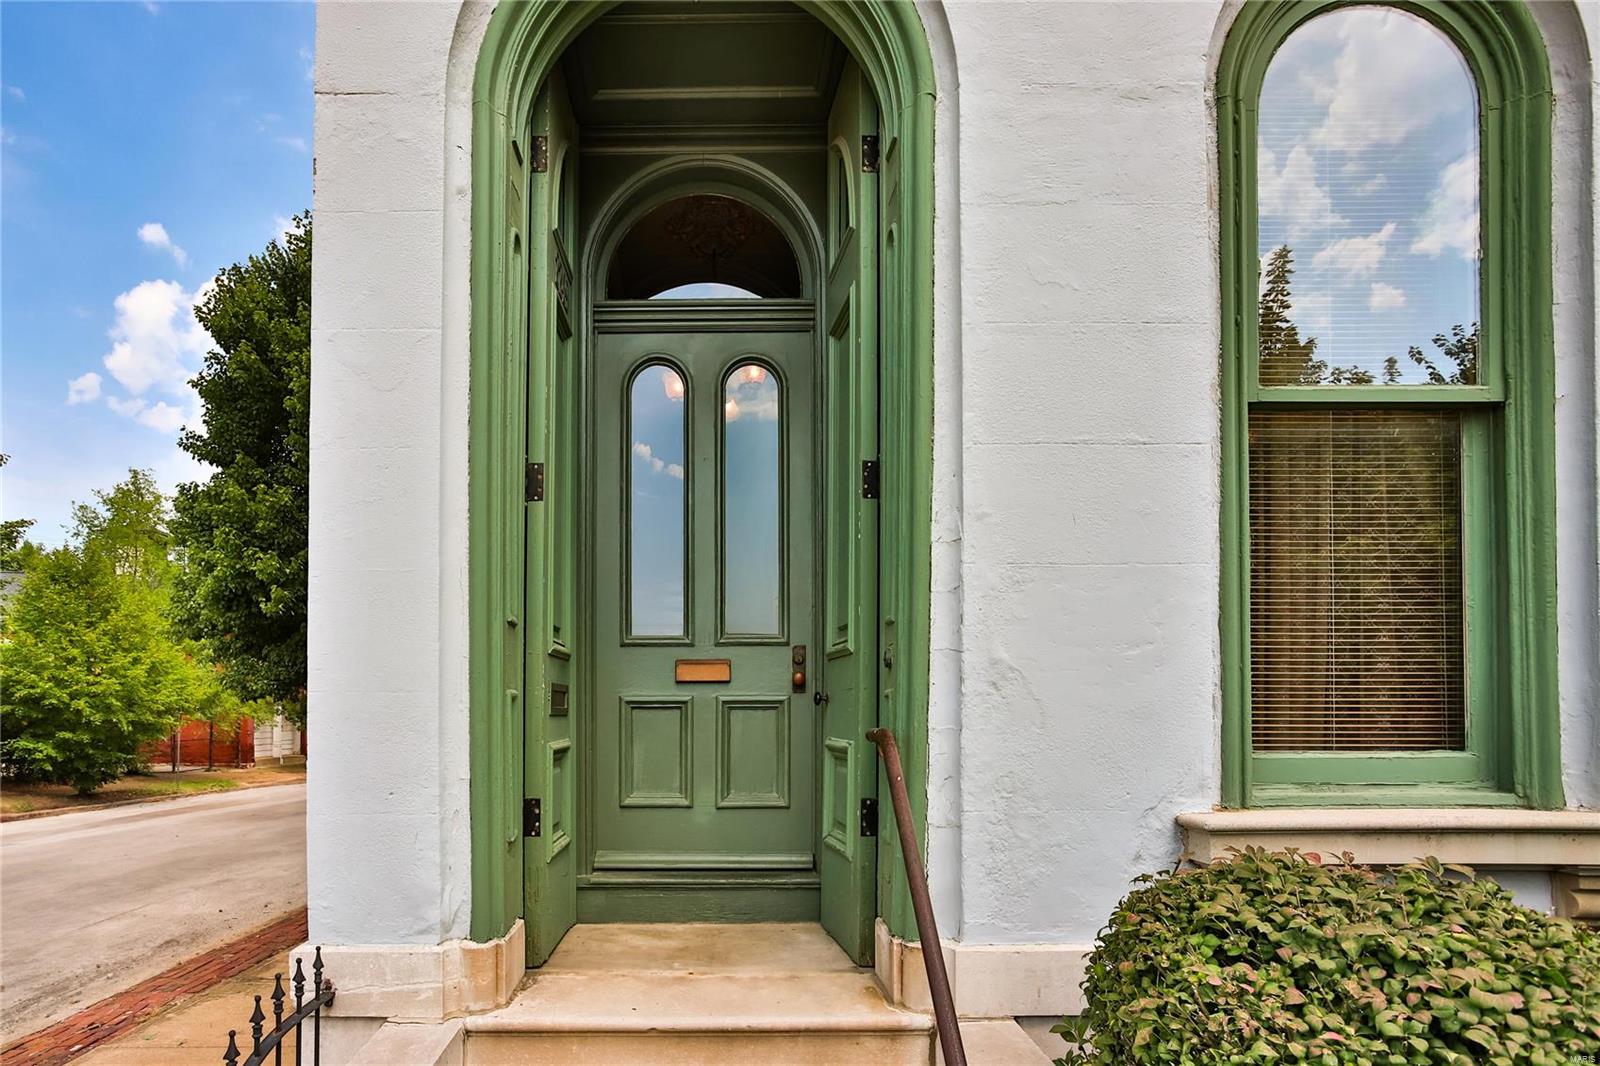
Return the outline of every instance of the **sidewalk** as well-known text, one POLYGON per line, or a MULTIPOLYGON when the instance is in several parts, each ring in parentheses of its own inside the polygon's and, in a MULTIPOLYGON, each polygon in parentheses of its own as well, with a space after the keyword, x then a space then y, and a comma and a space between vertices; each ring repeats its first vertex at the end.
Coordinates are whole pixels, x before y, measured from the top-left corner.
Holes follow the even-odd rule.
POLYGON ((0 1066, 58 1066, 69 1061, 97 1066, 216 1066, 221 1062, 229 1028, 244 1032, 248 1049, 249 1020, 255 995, 262 995, 269 1018, 273 975, 282 971, 289 994, 287 952, 306 939, 306 915, 303 909, 221 947, 188 960, 127 991, 107 998, 0 1051, 0 1066))
POLYGON ((103 808, 176 799, 198 794, 300 783, 305 780, 306 771, 304 759, 285 764, 260 764, 251 768, 220 767, 214 770, 189 766, 177 772, 159 768, 145 775, 129 775, 108 784, 89 797, 78 796, 70 786, 39 784, 8 784, 0 801, 0 821, 8 822, 103 808))

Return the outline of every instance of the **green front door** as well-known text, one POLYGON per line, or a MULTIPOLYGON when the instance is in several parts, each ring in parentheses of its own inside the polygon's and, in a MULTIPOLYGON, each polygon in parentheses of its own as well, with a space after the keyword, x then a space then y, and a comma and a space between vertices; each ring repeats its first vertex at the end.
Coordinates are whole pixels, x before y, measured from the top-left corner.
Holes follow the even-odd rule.
POLYGON ((592 920, 816 918, 816 803, 818 731, 812 684, 815 657, 815 490, 814 337, 803 315, 771 328, 751 324, 750 309, 706 306, 688 327, 680 303, 670 332, 599 332, 595 351, 593 439, 595 683, 589 867, 581 913, 592 920))

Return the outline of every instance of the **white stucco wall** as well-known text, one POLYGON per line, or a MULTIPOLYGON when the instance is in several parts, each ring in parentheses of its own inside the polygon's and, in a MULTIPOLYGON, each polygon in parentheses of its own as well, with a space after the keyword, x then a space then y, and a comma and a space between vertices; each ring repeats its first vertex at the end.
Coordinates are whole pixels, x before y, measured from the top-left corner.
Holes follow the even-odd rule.
MULTIPOLYGON (((1132 875, 1175 858, 1175 813, 1212 806, 1219 794, 1217 217, 1210 84, 1229 11, 1201 3, 922 3, 938 72, 935 505, 929 861, 944 933, 978 944, 1088 944, 1132 875)), ((318 8, 310 672, 314 742, 309 869, 312 937, 321 943, 433 943, 467 934, 470 898, 467 736, 466 465, 470 87, 490 5, 321 3, 318 8)), ((1556 68, 1561 687, 1567 794, 1573 805, 1600 806, 1600 671, 1596 665, 1595 236, 1591 110, 1600 99, 1590 63, 1600 8, 1540 5, 1556 68)))

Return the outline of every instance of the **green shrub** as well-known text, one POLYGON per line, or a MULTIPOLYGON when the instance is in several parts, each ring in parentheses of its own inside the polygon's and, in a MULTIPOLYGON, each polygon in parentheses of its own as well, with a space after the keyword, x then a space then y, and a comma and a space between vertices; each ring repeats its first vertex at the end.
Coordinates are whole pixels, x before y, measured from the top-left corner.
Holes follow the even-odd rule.
POLYGON ((1519 906, 1503 888, 1463 867, 1446 867, 1434 860, 1381 873, 1349 864, 1324 865, 1296 852, 1268 853, 1253 848, 1228 861, 1147 878, 1117 907, 1090 958, 1084 984, 1087 1012, 1056 1027, 1076 1047, 1057 1063, 1120 1066, 1132 1063, 1476 1064, 1554 1066, 1600 1062, 1600 934, 1519 906))

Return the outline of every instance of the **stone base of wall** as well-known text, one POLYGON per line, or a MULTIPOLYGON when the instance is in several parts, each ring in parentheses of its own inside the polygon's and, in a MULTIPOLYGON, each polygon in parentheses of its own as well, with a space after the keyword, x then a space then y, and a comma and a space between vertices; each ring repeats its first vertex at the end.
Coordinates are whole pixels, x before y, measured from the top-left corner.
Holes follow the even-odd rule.
MULTIPOLYGON (((321 948, 326 977, 334 982, 337 994, 329 1018, 410 1023, 431 1023, 495 1009, 510 1002, 525 973, 525 928, 520 918, 504 937, 484 943, 458 939, 437 945, 334 945, 321 948)), ((293 957, 303 960, 309 976, 314 946, 308 943, 296 949, 293 957)), ((377 1028, 372 1025, 361 1039, 362 1044, 377 1028)))
MULTIPOLYGON (((957 1012, 962 1018, 1009 1018, 1019 1016, 1060 1016, 1082 1013, 1083 1001, 1080 987, 1090 945, 1025 944, 1021 945, 975 944, 947 940, 943 947, 957 1012)), ((875 973, 889 1000, 897 1005, 920 1011, 932 1010, 921 945, 892 935, 881 918, 875 922, 875 973)))

